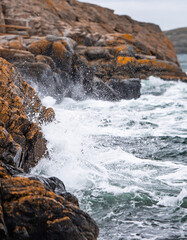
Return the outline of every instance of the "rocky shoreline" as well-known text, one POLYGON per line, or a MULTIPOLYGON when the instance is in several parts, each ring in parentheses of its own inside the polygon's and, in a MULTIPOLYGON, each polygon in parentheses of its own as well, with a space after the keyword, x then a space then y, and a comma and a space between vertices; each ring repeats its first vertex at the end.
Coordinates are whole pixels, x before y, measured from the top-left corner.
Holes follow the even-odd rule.
POLYGON ((95 222, 85 213, 78 208, 78 200, 71 194, 67 192, 63 183, 58 179, 53 177, 48 179, 37 176, 32 176, 26 173, 31 168, 36 165, 39 160, 46 153, 46 142, 40 129, 40 123, 44 121, 48 122, 53 120, 55 116, 53 109, 43 107, 35 91, 29 84, 24 81, 16 68, 5 60, 0 57, 0 82, 1 86, 0 109, 1 118, 0 127, 0 213, 0 235, 1 239, 69 239, 96 239, 98 235, 98 228, 95 222))
POLYGON ((47 155, 46 142, 40 129, 41 123, 53 121, 55 117, 54 109, 44 107, 31 85, 36 84, 40 93, 54 97, 60 102, 65 97, 70 97, 79 100, 91 98, 115 101, 122 99, 131 99, 140 97, 141 80, 153 75, 168 80, 179 80, 187 81, 187 77, 180 67, 172 44, 161 31, 159 27, 153 24, 141 23, 133 20, 129 17, 115 15, 112 10, 106 9, 92 4, 80 3, 74 0, 43 0, 35 1, 31 0, 17 1, 19 7, 15 7, 13 0, 2 0, 0 4, 0 134, 0 232, 1 239, 8 240, 38 239, 42 240, 51 239, 92 240, 97 239, 99 232, 97 225, 93 219, 79 208, 77 198, 66 191, 64 184, 56 178, 47 178, 29 175, 29 170, 36 165, 43 155, 47 155))
POLYGON ((33 3, 32 0, 26 0, 23 5, 22 0, 18 0, 19 8, 14 8, 13 1, 2 0, 0 11, 1 21, 6 27, 0 27, 0 57, 4 58, 15 65, 28 83, 35 82, 39 87, 39 91, 57 98, 60 101, 64 97, 71 97, 75 99, 84 99, 88 97, 107 100, 115 100, 137 98, 140 96, 140 79, 145 79, 152 75, 163 79, 172 80, 187 80, 187 76, 181 69, 172 44, 165 36, 158 26, 153 24, 137 22, 127 16, 119 16, 114 14, 112 10, 100 7, 92 4, 82 3, 74 0, 68 1, 50 0, 46 1, 42 0, 33 3))

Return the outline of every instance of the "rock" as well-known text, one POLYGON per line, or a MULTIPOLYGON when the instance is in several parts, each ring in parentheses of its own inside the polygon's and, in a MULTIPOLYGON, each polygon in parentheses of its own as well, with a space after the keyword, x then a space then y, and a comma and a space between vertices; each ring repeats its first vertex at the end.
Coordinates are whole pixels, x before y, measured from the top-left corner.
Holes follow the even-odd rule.
POLYGON ((6 163, 14 165, 18 167, 20 163, 21 159, 22 149, 22 147, 13 140, 12 136, 8 133, 6 129, 1 126, 0 127, 0 158, 4 160, 6 163))
POLYGON ((58 66, 64 71, 70 71, 72 58, 72 54, 67 50, 65 44, 63 44, 59 42, 54 42, 52 46, 52 52, 51 56, 52 56, 54 60, 57 65, 58 66))
POLYGON ((96 77, 94 77, 93 90, 93 94, 94 98, 98 99, 102 99, 112 101, 119 100, 120 98, 119 94, 117 92, 116 93, 112 87, 111 87, 106 83, 105 83, 100 79, 96 77))
MULTIPOLYGON (((90 239, 94 240, 97 239, 98 233, 98 228, 94 220, 90 218, 88 214, 79 209, 77 205, 75 205, 63 197, 54 193, 48 189, 38 180, 32 180, 25 177, 20 177, 12 176, 6 169, 4 164, 0 160, 0 179, 1 183, 0 188, 1 193, 0 200, 0 235, 6 239, 13 240, 18 239, 22 240, 27 239, 38 239, 42 240, 51 239, 77 240, 90 239)), ((57 185, 63 185, 61 181, 51 177, 50 181, 55 182, 49 187, 53 188, 57 185)))
MULTIPOLYGON (((3 8, 2 4, 0 2, 0 24, 4 25, 5 23, 4 17, 3 8)), ((0 33, 5 33, 6 31, 7 30, 3 27, 0 27, 0 33)))
POLYGON ((89 66, 88 62, 85 57, 79 57, 78 55, 74 55, 72 63, 72 68, 71 77, 75 86, 75 91, 72 91, 71 93, 71 97, 78 100, 83 99, 87 96, 92 93, 92 86, 94 74, 94 70, 93 68, 89 66))
POLYGON ((0 59, 0 122, 1 120, 0 133, 1 138, 0 145, 0 154, 1 158, 7 163, 17 166, 22 166, 27 172, 31 166, 32 168, 45 153, 46 149, 45 140, 42 135, 39 125, 37 123, 33 123, 32 120, 35 120, 35 122, 48 121, 54 119, 54 111, 51 109, 47 109, 43 106, 42 106, 41 102, 33 88, 26 83, 26 82, 22 80, 21 76, 16 68, 5 60, 1 58, 0 59))
MULTIPOLYGON (((45 72, 52 71, 50 67, 46 62, 47 62, 45 58, 45 60, 43 58, 43 62, 26 62, 20 64, 20 62, 14 62, 15 66, 19 68, 19 70, 23 76, 27 76, 33 79, 33 81, 36 77, 37 81, 35 82, 39 82, 43 75, 47 73, 45 72), (44 60, 45 62, 44 64, 44 60)), ((51 63, 52 65, 52 62, 51 63)))
POLYGON ((110 54, 108 49, 100 47, 90 47, 85 51, 85 55, 89 61, 93 60, 97 60, 102 58, 107 59, 109 60, 112 56, 110 54))
POLYGON ((39 176, 34 175, 34 176, 27 175, 25 176, 32 180, 37 180, 41 182, 45 187, 46 189, 51 191, 63 197, 68 201, 79 207, 78 199, 73 195, 71 193, 67 192, 64 183, 62 181, 55 177, 51 177, 47 178, 39 176))
POLYGON ((9 48, 12 49, 22 50, 26 50, 22 44, 21 41, 17 40, 13 40, 9 42, 9 48))
POLYGON ((73 52, 74 52, 74 48, 77 46, 77 42, 72 39, 73 38, 63 37, 62 39, 63 43, 66 42, 66 48, 67 46, 69 50, 73 52))
POLYGON ((55 71, 56 70, 56 66, 52 58, 48 56, 41 55, 37 55, 36 58, 37 62, 45 63, 45 64, 49 65, 52 70, 55 71))
POLYGON ((29 62, 33 62, 34 60, 34 55, 27 51, 20 50, 14 49, 8 49, 2 48, 0 45, 0 57, 1 57, 12 63, 17 62, 25 62, 25 61, 29 62))
POLYGON ((7 239, 8 234, 4 219, 3 210, 2 205, 0 200, 0 239, 5 240, 7 239))
MULTIPOLYGON (((142 23, 134 20, 127 16, 116 16, 112 10, 100 7, 92 4, 82 3, 75 0, 69 1, 39 1, 32 5, 32 0, 18 1, 19 9, 14 9, 13 0, 2 0, 5 16, 11 22, 13 18, 17 25, 23 26, 27 23, 32 29, 28 30, 29 38, 17 37, 12 38, 7 35, 3 36, 3 46, 0 42, 0 55, 15 64, 29 83, 37 84, 40 92, 46 93, 60 101, 66 96, 79 100, 84 99, 89 96, 93 96, 110 100, 121 99, 124 94, 118 98, 114 97, 110 90, 108 84, 112 79, 127 80, 132 78, 145 79, 152 75, 165 79, 173 80, 178 79, 185 81, 187 80, 187 76, 181 69, 172 44, 165 36, 158 26, 154 24, 142 23), (98 78, 104 83, 94 83, 94 77, 98 78), (20 50, 22 46, 28 51, 20 50), (112 98, 106 96, 107 92, 112 98), (21 20, 17 16, 22 16, 21 20)), ((136 98, 137 87, 134 92, 136 98)))
POLYGON ((109 86, 112 87, 117 94, 117 96, 121 99, 135 99, 140 97, 140 91, 141 85, 139 80, 138 79, 120 80, 114 79, 109 82, 109 86))
POLYGON ((51 44, 51 42, 44 39, 44 40, 37 41, 30 44, 28 48, 28 51, 36 55, 48 55, 50 50, 51 44))
POLYGON ((167 31, 164 32, 166 36, 170 39, 174 46, 176 50, 177 54, 187 54, 187 28, 177 28, 179 29, 175 29, 167 31))
POLYGON ((162 61, 154 58, 142 59, 137 59, 134 57, 123 57, 119 56, 116 60, 116 66, 118 74, 119 75, 124 75, 127 73, 130 78, 134 78, 137 77, 141 79, 142 78, 146 78, 146 76, 150 76, 152 75, 157 76, 163 79, 165 75, 173 77, 177 75, 179 78, 184 79, 186 78, 186 74, 179 69, 177 65, 173 63, 166 61, 162 61))

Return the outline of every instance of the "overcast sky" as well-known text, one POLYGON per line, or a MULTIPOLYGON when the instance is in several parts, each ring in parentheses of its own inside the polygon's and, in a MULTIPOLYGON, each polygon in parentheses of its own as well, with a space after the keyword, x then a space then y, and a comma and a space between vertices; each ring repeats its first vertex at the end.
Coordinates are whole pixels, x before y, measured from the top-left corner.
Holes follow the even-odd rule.
POLYGON ((102 6, 110 8, 115 10, 115 13, 123 15, 129 15, 134 19, 140 21, 147 22, 151 22, 160 25, 162 30, 168 30, 181 27, 187 27, 187 0, 80 0, 78 1, 93 3, 102 6))

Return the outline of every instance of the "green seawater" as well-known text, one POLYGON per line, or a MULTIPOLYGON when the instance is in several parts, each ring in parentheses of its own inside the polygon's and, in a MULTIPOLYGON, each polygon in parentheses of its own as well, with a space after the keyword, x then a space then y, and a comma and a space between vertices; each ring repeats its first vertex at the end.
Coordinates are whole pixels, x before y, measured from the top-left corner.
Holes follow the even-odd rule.
MULTIPOLYGON (((80 200, 81 208, 89 213, 95 220, 100 228, 99 240, 137 240, 141 239, 168 240, 187 240, 187 234, 187 106, 187 85, 183 82, 168 82, 151 76, 150 79, 142 81, 141 97, 136 100, 113 102, 90 100, 79 102, 67 98, 60 104, 53 104, 56 114, 57 122, 44 126, 43 130, 48 141, 48 147, 50 154, 50 159, 43 159, 33 171, 35 173, 43 173, 48 176, 55 176, 63 180, 68 190, 74 193, 80 200)), ((187 72, 187 54, 179 57, 183 70, 187 72)))

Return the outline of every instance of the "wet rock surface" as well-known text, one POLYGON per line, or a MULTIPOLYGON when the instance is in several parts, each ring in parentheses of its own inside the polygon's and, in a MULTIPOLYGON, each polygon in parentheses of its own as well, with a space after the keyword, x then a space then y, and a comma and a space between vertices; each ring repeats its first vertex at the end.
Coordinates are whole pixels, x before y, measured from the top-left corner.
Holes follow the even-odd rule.
POLYGON ((41 0, 37 1, 29 0, 17 0, 15 5, 15 0, 1 0, 0 5, 0 239, 11 240, 39 239, 44 240, 60 239, 69 240, 95 240, 98 236, 98 228, 95 222, 84 212, 80 210, 77 198, 67 191, 62 181, 53 177, 49 178, 28 175, 29 169, 36 165, 36 164, 46 152, 46 141, 43 136, 40 127, 40 123, 52 121, 55 117, 53 109, 44 107, 35 91, 29 84, 36 84, 41 94, 49 95, 61 101, 63 97, 70 97, 80 100, 90 97, 98 99, 110 100, 131 99, 140 97, 140 80, 147 78, 152 75, 168 80, 187 80, 186 74, 181 70, 172 44, 161 31, 159 27, 153 24, 141 23, 133 20, 129 17, 115 15, 112 10, 100 7, 92 4, 80 3, 74 0, 41 0))
POLYGON ((55 177, 46 178, 39 176, 31 175, 27 173, 31 167, 35 166, 36 164, 46 152, 46 141, 40 129, 40 124, 44 122, 48 122, 53 120, 55 116, 53 109, 44 107, 33 88, 23 80, 17 68, 2 58, 0 58, 0 153, 0 239, 9 240, 23 240, 27 239, 32 240, 36 239, 44 240, 59 239, 66 240, 70 239, 91 240, 97 239, 99 230, 96 224, 87 213, 83 212, 79 207, 78 199, 73 195, 67 191, 62 181, 55 177))
POLYGON ((22 1, 18 0, 19 8, 14 8, 14 1, 3 0, 1 4, 2 14, 5 24, 12 24, 10 19, 16 19, 15 23, 18 28, 0 28, 0 31, 10 35, 0 35, 0 55, 17 66, 28 83, 33 84, 37 84, 39 91, 54 97, 61 102, 63 97, 71 97, 78 100, 90 97, 108 100, 118 100, 122 98, 137 98, 140 91, 140 85, 138 81, 131 83, 131 79, 145 79, 152 75, 166 79, 172 80, 187 79, 186 75, 181 69, 178 62, 173 45, 165 36, 157 25, 138 22, 127 16, 119 16, 114 14, 112 10, 100 7, 92 4, 82 3, 74 0, 70 1, 64 0, 42 0, 35 2, 31 0, 22 1), (120 81, 123 83, 127 79, 125 85, 127 94, 118 94, 115 89, 119 87, 113 85, 120 81), (29 27, 22 36, 23 29, 19 29, 19 26, 29 27), (100 79, 100 83, 95 82, 95 78, 100 79), (109 86, 109 81, 113 81, 113 84, 109 86))
MULTIPOLYGON (((5 165, 0 160, 0 192, 1 190, 0 199, 0 233, 1 239, 6 239, 13 240, 18 239, 22 240, 29 239, 39 239, 43 240, 60 239, 71 239, 79 240, 88 239, 93 240, 97 238, 98 234, 98 228, 95 222, 84 212, 78 208, 76 198, 65 190, 63 183, 55 178, 46 179, 33 176, 29 178, 20 176, 21 172, 18 168, 19 177, 12 173, 12 166, 9 170, 9 165, 5 165), (43 184, 44 180, 47 182, 47 186, 43 184), (55 189, 58 189, 58 194, 55 194, 55 189)), ((16 167, 13 172, 16 173, 16 167)))
POLYGON ((27 83, 23 80, 19 72, 13 65, 9 63, 4 59, 0 58, 0 127, 0 158, 5 162, 13 165, 19 167, 23 167, 27 172, 30 167, 34 166, 38 161, 46 152, 45 140, 43 137, 38 124, 42 121, 51 121, 54 117, 54 113, 53 109, 49 108, 48 109, 43 106, 34 89, 27 83))

